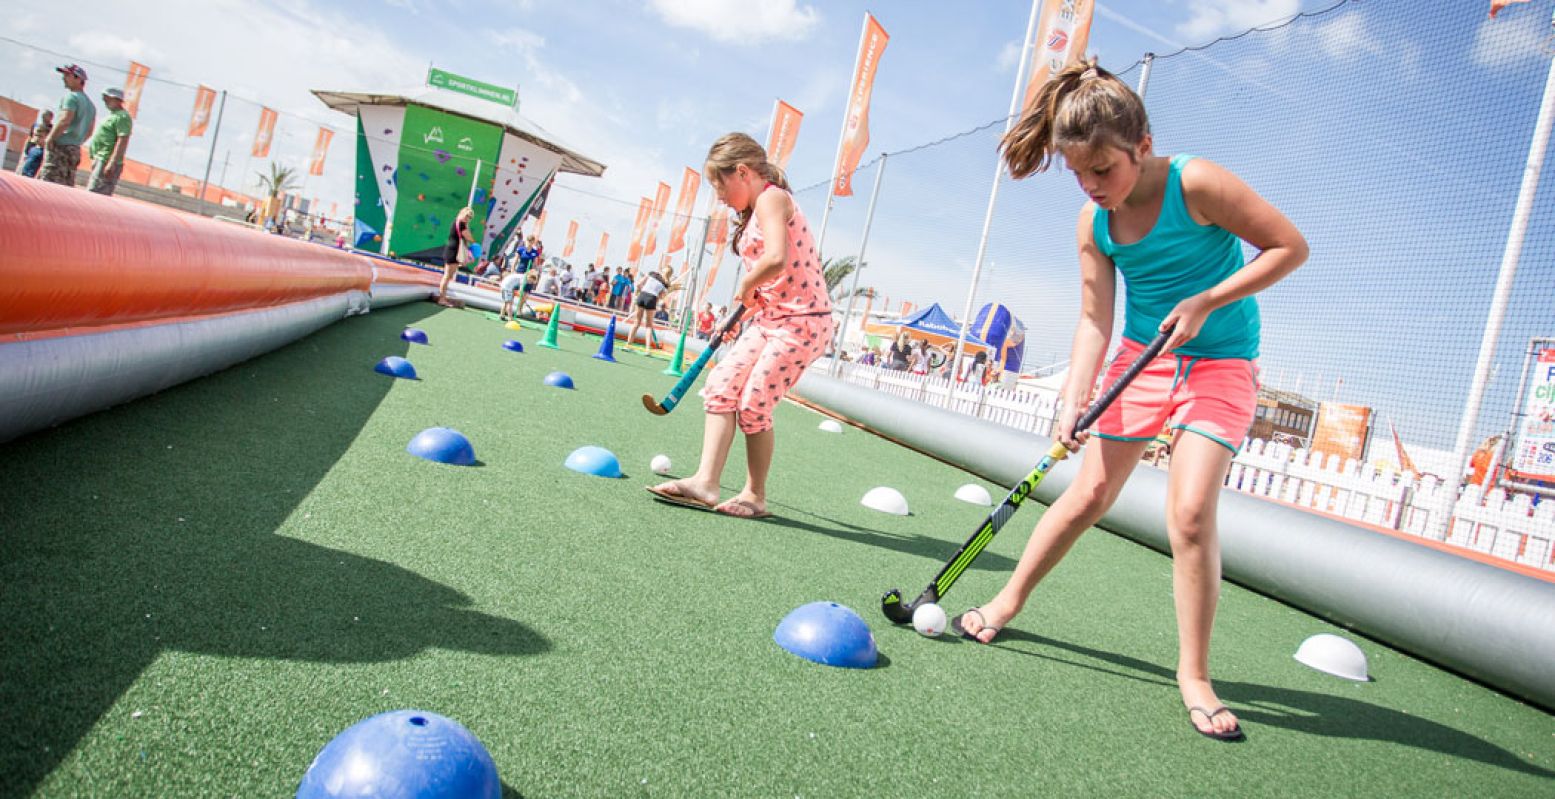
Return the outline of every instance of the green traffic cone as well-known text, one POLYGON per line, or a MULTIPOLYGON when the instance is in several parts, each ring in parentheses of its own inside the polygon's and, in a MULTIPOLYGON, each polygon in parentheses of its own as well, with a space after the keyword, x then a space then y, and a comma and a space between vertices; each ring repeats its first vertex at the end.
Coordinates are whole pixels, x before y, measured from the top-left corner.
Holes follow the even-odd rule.
POLYGON ((537 346, 559 349, 557 341, 559 328, 560 306, 559 301, 553 301, 550 317, 544 334, 537 346))
POLYGON ((683 330, 680 336, 669 366, 660 373, 662 374, 679 377, 683 375, 685 348, 687 333, 683 330))

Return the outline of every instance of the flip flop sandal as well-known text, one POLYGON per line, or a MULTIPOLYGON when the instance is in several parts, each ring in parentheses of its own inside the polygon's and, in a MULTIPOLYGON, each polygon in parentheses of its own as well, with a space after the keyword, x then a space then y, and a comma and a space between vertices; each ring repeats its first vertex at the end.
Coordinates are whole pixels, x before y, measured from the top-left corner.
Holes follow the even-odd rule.
POLYGON ((769 512, 757 509, 755 505, 745 500, 731 499, 712 509, 720 514, 737 518, 755 520, 769 518, 773 515, 769 512), (732 513, 726 510, 726 506, 739 507, 745 509, 748 513, 732 513))
POLYGON ((1225 706, 1220 706, 1211 712, 1200 706, 1195 706, 1188 709, 1190 724, 1196 732, 1206 737, 1221 741, 1232 742, 1245 740, 1246 736, 1239 725, 1231 730, 1224 732, 1217 732, 1212 728, 1208 731, 1201 729, 1192 720, 1194 711, 1203 714, 1212 725, 1214 717, 1220 714, 1232 712, 1225 706))
POLYGON ((678 481, 670 484, 671 489, 661 489, 657 486, 649 486, 645 489, 658 500, 672 505, 710 512, 715 510, 716 505, 679 493, 678 481), (672 489, 676 493, 671 493, 672 489))
POLYGON ((962 614, 955 617, 950 622, 951 627, 960 637, 981 644, 991 644, 997 637, 1002 628, 988 625, 982 613, 980 608, 971 608, 962 614), (968 632, 961 623, 966 614, 976 613, 983 624, 982 631, 990 629, 994 631, 994 638, 984 642, 974 634, 968 632))

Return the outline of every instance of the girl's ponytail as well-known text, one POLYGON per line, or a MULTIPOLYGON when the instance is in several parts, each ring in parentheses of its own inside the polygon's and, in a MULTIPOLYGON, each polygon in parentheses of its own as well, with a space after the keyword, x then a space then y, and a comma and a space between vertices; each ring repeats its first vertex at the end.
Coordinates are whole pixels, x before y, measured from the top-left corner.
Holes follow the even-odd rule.
POLYGON ((1057 152, 1064 147, 1108 145, 1129 149, 1150 132, 1142 99, 1120 79, 1098 66, 1093 58, 1066 67, 1044 83, 1022 117, 1001 140, 1000 148, 1011 175, 1018 179, 1049 168, 1057 152))

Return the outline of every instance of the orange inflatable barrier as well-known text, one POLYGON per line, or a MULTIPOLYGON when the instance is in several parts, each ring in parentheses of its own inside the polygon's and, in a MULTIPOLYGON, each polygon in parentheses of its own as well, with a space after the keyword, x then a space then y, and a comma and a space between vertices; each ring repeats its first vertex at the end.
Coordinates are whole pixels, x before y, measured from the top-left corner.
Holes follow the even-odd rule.
POLYGON ((369 292, 374 272, 372 259, 344 251, 289 239, 124 198, 111 198, 0 172, 0 340, 15 341, 96 332, 104 329, 268 307, 354 291, 369 292))

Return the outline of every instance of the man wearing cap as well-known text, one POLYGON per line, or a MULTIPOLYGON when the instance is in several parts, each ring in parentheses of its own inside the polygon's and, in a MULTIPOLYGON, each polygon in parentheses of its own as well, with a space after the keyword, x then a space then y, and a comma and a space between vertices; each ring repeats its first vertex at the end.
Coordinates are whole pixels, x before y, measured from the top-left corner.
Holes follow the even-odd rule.
POLYGON ((87 77, 86 71, 75 63, 55 68, 61 74, 67 92, 61 100, 54 126, 44 141, 44 158, 40 176, 43 180, 73 187, 75 183, 75 173, 80 161, 80 147, 92 132, 97 110, 83 90, 87 77))
POLYGON ((124 157, 133 124, 131 118, 125 109, 123 91, 117 87, 110 87, 103 92, 102 98, 110 114, 98 128, 90 143, 89 153, 94 163, 88 186, 89 191, 111 196, 114 192, 123 169, 124 157))

